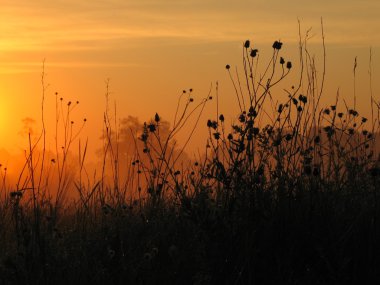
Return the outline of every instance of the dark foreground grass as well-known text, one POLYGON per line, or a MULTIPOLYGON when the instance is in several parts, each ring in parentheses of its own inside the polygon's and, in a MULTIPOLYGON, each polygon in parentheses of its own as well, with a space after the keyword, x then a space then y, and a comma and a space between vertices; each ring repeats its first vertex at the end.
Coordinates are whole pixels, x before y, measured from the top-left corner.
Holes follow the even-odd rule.
POLYGON ((27 217, 21 218, 20 232, 15 232, 13 223, 2 229, 2 254, 1 279, 4 284, 187 284, 370 284, 379 277, 379 211, 376 200, 376 184, 380 180, 369 175, 362 178, 370 182, 354 189, 347 187, 338 191, 328 184, 312 190, 303 184, 284 179, 278 187, 265 190, 239 189, 244 195, 232 198, 224 205, 217 205, 214 199, 205 193, 200 194, 179 205, 168 204, 157 208, 144 206, 142 211, 131 208, 116 208, 100 217, 82 216, 79 210, 72 215, 63 217, 57 228, 50 229, 48 220, 42 225, 38 240, 34 240, 33 223, 27 217), (292 188, 292 195, 287 194, 292 188))
MULTIPOLYGON (((0 206, 0 284, 375 284, 380 277, 380 213, 378 202, 380 180, 379 159, 376 155, 375 135, 378 127, 377 102, 371 97, 372 119, 362 118, 356 110, 336 104, 327 108, 318 106, 324 86, 318 89, 312 84, 317 81, 314 62, 307 51, 306 40, 300 40, 301 70, 299 85, 284 91, 288 98, 282 102, 275 100, 274 89, 292 70, 292 63, 279 56, 283 44, 277 40, 273 45, 273 55, 262 75, 257 75, 258 53, 247 40, 243 46, 243 80, 233 75, 230 65, 226 66, 235 87, 240 112, 233 127, 226 126, 224 116, 217 111, 216 118, 208 120, 209 136, 205 154, 187 165, 179 162, 184 149, 177 149, 172 139, 193 116, 195 130, 204 107, 213 98, 209 93, 197 106, 190 91, 182 93, 184 110, 178 107, 172 129, 156 114, 153 120, 136 129, 129 124, 128 133, 113 129, 108 110, 105 114, 103 171, 100 179, 90 183, 84 167, 86 146, 79 147, 79 174, 73 176, 68 165, 69 150, 74 139, 69 117, 72 106, 67 103, 67 113, 62 113, 64 146, 52 160, 57 176, 53 179, 44 160, 45 151, 40 155, 30 140, 30 152, 15 191, 2 186, 3 199, 0 206), (122 157, 121 146, 128 138, 135 147, 132 153, 122 157), (64 194, 69 191, 78 192, 78 199, 64 201, 64 194), (270 122, 262 126, 261 121, 270 122)), ((44 131, 39 143, 44 140, 44 131)))

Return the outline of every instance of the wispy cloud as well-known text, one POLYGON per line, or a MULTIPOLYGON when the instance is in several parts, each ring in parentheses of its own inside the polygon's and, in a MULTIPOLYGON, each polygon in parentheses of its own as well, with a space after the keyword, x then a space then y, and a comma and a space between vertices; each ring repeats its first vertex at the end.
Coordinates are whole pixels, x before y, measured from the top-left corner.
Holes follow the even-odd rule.
MULTIPOLYGON (((280 34, 287 36, 296 34, 296 21, 297 17, 304 18, 307 23, 318 21, 320 16, 325 16, 327 25, 332 25, 336 30, 345 32, 338 35, 332 30, 331 35, 340 41, 351 42, 360 37, 360 41, 369 40, 380 42, 375 32, 379 27, 380 21, 374 11, 380 10, 380 4, 369 0, 365 9, 361 3, 345 1, 344 4, 331 1, 322 0, 323 4, 309 1, 306 6, 305 1, 295 0, 286 2, 282 1, 237 1, 233 4, 229 1, 200 1, 196 0, 182 1, 165 0, 161 1, 93 1, 89 2, 68 0, 64 1, 56 1, 36 0, 31 5, 29 1, 12 0, 5 3, 2 8, 0 14, 2 21, 0 28, 2 36, 0 43, 0 50, 67 49, 103 49, 109 47, 123 39, 132 40, 150 38, 171 38, 216 41, 233 41, 240 40, 245 36, 253 34, 261 41, 266 41, 270 34, 280 34)), ((291 39, 297 39, 296 35, 291 39)))
MULTIPOLYGON (((298 40, 297 29, 297 17, 301 20, 304 30, 313 25, 317 35, 315 41, 320 41, 320 17, 324 16, 326 42, 331 44, 375 46, 380 46, 380 37, 378 33, 380 22, 377 13, 380 9, 380 2, 368 0, 359 2, 351 0, 341 1, 322 0, 318 1, 302 0, 281 1, 277 0, 267 1, 261 0, 255 1, 241 0, 233 2, 226 0, 185 0, 163 0, 159 1, 147 0, 96 0, 90 1, 54 0, 0 0, 2 6, 0 10, 0 59, 6 54, 14 59, 12 65, 16 62, 25 69, 31 68, 25 61, 30 54, 37 51, 45 53, 63 52, 94 53, 98 51, 111 52, 134 49, 148 40, 158 40, 169 45, 192 42, 201 43, 239 42, 249 37, 258 42, 266 43, 280 38, 293 43, 298 40), (16 53, 18 57, 11 57, 16 53)), ((94 57, 95 65, 103 65, 94 57)), ((84 66, 89 63, 84 62, 77 65, 84 66)), ((9 68, 3 65, 2 70, 9 68)), ((77 56, 76 61, 81 62, 77 56)))

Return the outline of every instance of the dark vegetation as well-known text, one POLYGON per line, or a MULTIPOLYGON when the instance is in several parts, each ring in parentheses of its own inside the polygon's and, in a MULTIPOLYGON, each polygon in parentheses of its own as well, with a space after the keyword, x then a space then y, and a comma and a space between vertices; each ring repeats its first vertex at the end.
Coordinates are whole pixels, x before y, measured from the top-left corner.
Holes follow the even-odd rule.
POLYGON ((243 77, 229 65, 225 66, 236 91, 236 98, 240 111, 233 126, 226 125, 223 113, 207 121, 209 132, 205 153, 190 163, 182 158, 184 149, 175 144, 174 137, 189 121, 194 123, 189 132, 189 140, 198 124, 206 124, 200 119, 205 105, 218 100, 218 94, 212 92, 199 102, 193 98, 193 90, 184 91, 180 97, 172 128, 157 113, 152 120, 141 126, 131 118, 124 121, 125 131, 120 131, 113 122, 108 107, 105 113, 103 140, 103 170, 99 179, 92 179, 85 168, 86 144, 80 144, 75 176, 71 171, 70 152, 81 130, 75 131, 69 117, 76 104, 66 103, 56 93, 57 105, 56 152, 52 155, 45 150, 45 129, 36 143, 30 140, 25 163, 16 189, 8 187, 3 175, 0 210, 0 284, 348 284, 369 284, 380 278, 380 207, 379 203, 380 167, 375 141, 379 125, 379 106, 371 94, 372 118, 363 118, 355 108, 343 107, 337 95, 334 106, 321 107, 319 103, 323 93, 324 69, 317 79, 315 62, 306 48, 307 36, 300 39, 300 81, 288 89, 277 89, 292 70, 292 63, 281 56, 282 43, 276 40, 272 47, 272 57, 263 70, 257 70, 260 52, 247 41, 243 44, 243 77), (79 194, 74 200, 64 196, 70 191, 79 194), (128 140, 132 150, 121 150, 128 140), (283 100, 276 99, 275 92, 280 93, 283 100), (62 129, 61 138, 57 132, 62 129))

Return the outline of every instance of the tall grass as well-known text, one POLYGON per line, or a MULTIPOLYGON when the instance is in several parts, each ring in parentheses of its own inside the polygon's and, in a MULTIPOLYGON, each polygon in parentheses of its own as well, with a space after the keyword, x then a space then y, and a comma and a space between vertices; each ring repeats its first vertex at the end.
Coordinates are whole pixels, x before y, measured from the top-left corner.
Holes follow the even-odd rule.
MULTIPOLYGON (((282 57, 283 43, 278 41, 273 42, 270 60, 261 70, 260 52, 247 39, 242 46, 242 72, 226 65, 240 110, 232 127, 227 125, 225 116, 219 112, 218 86, 197 103, 192 89, 181 92, 171 127, 157 112, 150 121, 142 123, 131 117, 118 123, 116 107, 110 112, 108 84, 107 84, 103 131, 102 165, 101 174, 90 175, 86 168, 87 141, 79 139, 86 120, 78 128, 70 117, 78 103, 67 102, 56 93, 56 111, 55 152, 46 151, 46 128, 34 143, 29 135, 29 148, 25 155, 26 161, 15 190, 6 185, 6 171, 1 172, 0 235, 0 280, 5 284, 21 283, 30 284, 104 283, 159 284, 328 284, 368 282, 379 277, 379 214, 378 199, 380 164, 375 140, 379 127, 379 105, 371 93, 371 119, 363 118, 356 109, 341 104, 338 92, 334 106, 320 107, 325 75, 324 61, 321 79, 317 77, 316 64, 307 47, 308 35, 300 37, 299 50, 299 79, 291 89, 278 89, 294 68, 292 62, 282 57), (209 133, 204 153, 195 161, 187 159, 184 151, 196 128, 206 123, 209 133), (216 116, 203 123, 201 119, 206 105, 216 101, 216 116), (189 126, 188 137, 183 146, 178 146, 174 138, 189 126), (73 145, 78 144, 77 166, 73 168, 73 145), (286 100, 278 100, 277 92, 286 92, 286 100), (77 199, 66 199, 69 192, 78 194, 77 199)), ((42 119, 43 123, 45 87, 42 75, 42 119)), ((323 29, 322 44, 325 53, 323 29)))

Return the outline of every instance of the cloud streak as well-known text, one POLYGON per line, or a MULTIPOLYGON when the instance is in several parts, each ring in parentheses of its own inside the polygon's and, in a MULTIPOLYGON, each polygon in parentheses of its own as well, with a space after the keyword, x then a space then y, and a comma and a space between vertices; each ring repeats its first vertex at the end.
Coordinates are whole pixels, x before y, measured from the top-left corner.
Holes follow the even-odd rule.
POLYGON ((368 1, 366 10, 362 4, 346 1, 344 6, 331 3, 333 1, 321 1, 325 4, 312 4, 312 9, 298 8, 306 5, 299 1, 294 1, 293 5, 279 1, 269 4, 259 1, 256 6, 247 1, 242 1, 232 4, 228 1, 181 1, 175 1, 167 0, 158 2, 148 1, 94 1, 88 2, 70 1, 53 1, 37 0, 31 4, 27 1, 16 1, 3 5, 0 15, 3 20, 0 29, 3 36, 0 42, 0 51, 17 50, 55 49, 59 50, 76 49, 97 49, 111 48, 122 40, 135 40, 151 38, 167 38, 188 39, 206 41, 236 41, 253 34, 261 41, 267 41, 271 34, 281 34, 285 36, 290 36, 292 40, 296 40, 296 20, 299 15, 307 23, 318 24, 319 17, 325 15, 326 25, 333 27, 330 38, 334 38, 336 42, 349 43, 355 41, 371 41, 378 45, 380 41, 374 32, 379 26, 380 21, 373 11, 380 10, 380 4, 368 1), (339 30, 341 34, 336 34, 333 30, 339 30), (346 21, 349 16, 351 21, 346 21))
MULTIPOLYGON (((0 61, 3 71, 11 67, 4 65, 4 58, 10 59, 11 63, 16 66, 13 70, 31 70, 27 62, 31 54, 38 52, 47 54, 54 53, 75 53, 93 55, 93 63, 89 64, 77 57, 67 61, 80 66, 100 66, 104 64, 95 57, 98 51, 111 53, 136 49, 151 40, 156 40, 169 46, 192 43, 203 43, 240 42, 248 38, 260 43, 267 43, 279 38, 289 43, 298 42, 297 27, 297 18, 300 18, 302 25, 313 26, 316 32, 316 37, 310 41, 320 42, 320 16, 324 16, 326 43, 350 46, 380 46, 380 37, 377 31, 380 27, 380 20, 375 12, 380 10, 380 2, 370 0, 358 2, 350 0, 344 1, 332 1, 322 0, 318 2, 309 0, 273 1, 260 0, 256 1, 240 0, 233 3, 227 0, 214 1, 185 0, 163 0, 159 1, 141 0, 97 0, 89 1, 59 0, 55 1, 39 0, 34 1, 20 0, 3 0, 0 16, 0 61)), ((122 66, 127 63, 118 63, 122 66)))

